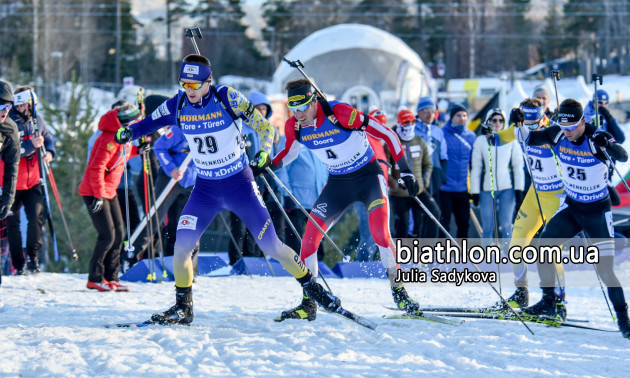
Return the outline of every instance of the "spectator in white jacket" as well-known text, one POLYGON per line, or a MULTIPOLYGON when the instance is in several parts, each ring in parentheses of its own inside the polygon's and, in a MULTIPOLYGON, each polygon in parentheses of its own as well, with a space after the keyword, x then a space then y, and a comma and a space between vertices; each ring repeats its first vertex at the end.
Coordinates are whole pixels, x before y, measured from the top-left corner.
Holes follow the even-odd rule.
POLYGON ((470 179, 470 189, 471 197, 475 206, 480 205, 480 210, 483 230, 482 237, 484 246, 492 244, 495 230, 495 219, 498 220, 497 236, 505 241, 499 245, 507 245, 511 236, 514 210, 517 196, 522 198, 524 183, 524 164, 522 150, 516 142, 512 142, 502 145, 494 132, 498 132, 505 127, 506 117, 504 112, 499 107, 489 111, 482 129, 491 135, 481 135, 474 141, 472 156, 472 169, 470 179))

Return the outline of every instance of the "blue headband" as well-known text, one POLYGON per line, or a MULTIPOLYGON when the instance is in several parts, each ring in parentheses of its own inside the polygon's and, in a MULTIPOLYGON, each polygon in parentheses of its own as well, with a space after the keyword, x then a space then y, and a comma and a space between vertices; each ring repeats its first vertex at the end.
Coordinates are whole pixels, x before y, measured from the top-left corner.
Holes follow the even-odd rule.
POLYGON ((210 66, 184 62, 181 66, 180 75, 180 79, 185 79, 194 80, 202 82, 204 81, 211 80, 211 74, 212 74, 210 66))
POLYGON ((543 116, 543 108, 542 106, 536 107, 528 107, 522 106, 521 108, 523 112, 525 117, 524 119, 527 121, 535 121, 540 120, 543 116))

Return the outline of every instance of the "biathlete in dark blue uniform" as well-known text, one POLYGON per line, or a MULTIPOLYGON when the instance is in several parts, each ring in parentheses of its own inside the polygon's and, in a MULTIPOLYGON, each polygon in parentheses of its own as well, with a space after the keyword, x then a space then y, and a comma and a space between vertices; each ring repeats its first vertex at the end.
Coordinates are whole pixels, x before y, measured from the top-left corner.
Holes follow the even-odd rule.
MULTIPOLYGON (((555 215, 550 219, 541 235, 542 243, 546 239, 567 240, 583 230, 591 239, 597 240, 592 244, 599 248, 599 262, 593 266, 608 288, 608 295, 617 314, 619 328, 625 338, 630 337, 630 323, 623 289, 613 269, 615 247, 614 246, 611 204, 608 189, 608 178, 609 162, 602 150, 606 150, 610 158, 624 162, 629 158, 627 153, 608 132, 598 131, 595 125, 585 123, 582 105, 573 99, 566 99, 560 105, 558 112, 558 124, 541 131, 529 131, 526 127, 515 128, 516 138, 523 138, 528 145, 550 145, 554 148, 561 170, 566 196, 555 215)), ((563 299, 555 290, 555 264, 543 264, 539 262, 538 267, 543 297, 538 303, 522 310, 528 314, 550 316, 566 320, 566 310, 563 303, 563 299)))
POLYGON ((190 324, 193 319, 192 285, 193 279, 192 252, 201 235, 220 211, 226 209, 238 215, 256 238, 256 242, 265 253, 279 261, 287 271, 295 277, 306 292, 328 311, 335 311, 340 305, 340 301, 312 279, 313 275, 305 266, 294 251, 279 240, 268 212, 260 195, 249 166, 241 133, 243 123, 256 130, 262 137, 261 149, 257 155, 261 166, 269 165, 274 130, 272 126, 241 93, 228 86, 212 86, 211 66, 208 59, 200 55, 189 55, 182 62, 180 74, 180 83, 185 89, 161 105, 147 118, 127 129, 121 127, 116 136, 117 142, 122 143, 141 137, 167 125, 180 128, 187 139, 197 172, 195 187, 179 219, 174 250, 173 264, 176 288, 176 304, 165 312, 153 314, 152 320, 159 323, 172 324, 190 324))
MULTIPOLYGON (((309 81, 305 79, 296 79, 287 83, 288 105, 295 115, 287 120, 285 127, 286 144, 274 159, 272 169, 277 169, 292 162, 298 155, 301 144, 310 149, 326 166, 329 172, 329 179, 312 208, 311 215, 324 232, 333 225, 353 202, 362 202, 368 210, 370 232, 379 248, 382 264, 388 270, 394 301, 399 308, 410 313, 418 312, 418 303, 409 297, 402 283, 395 281, 397 265, 395 258, 394 246, 389 229, 389 202, 387 194, 387 181, 367 138, 367 133, 385 142, 401 169, 401 177, 412 196, 419 191, 418 183, 410 170, 397 134, 387 127, 347 104, 318 98, 314 92, 309 81)), ((323 235, 313 223, 308 222, 301 246, 301 258, 315 276, 318 268, 317 251, 323 235)), ((317 307, 305 292, 301 305, 282 313, 279 319, 294 318, 311 320, 315 318, 317 307)))

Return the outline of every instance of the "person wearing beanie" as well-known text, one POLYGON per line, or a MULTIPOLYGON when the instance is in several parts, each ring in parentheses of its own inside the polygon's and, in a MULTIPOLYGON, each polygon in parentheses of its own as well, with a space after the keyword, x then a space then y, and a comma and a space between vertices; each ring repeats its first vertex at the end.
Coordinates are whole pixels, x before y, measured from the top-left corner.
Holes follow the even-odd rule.
MULTIPOLYGON (((367 210, 370 233, 378 246, 382 264, 388 274, 392 297, 397 308, 411 314, 419 314, 419 304, 409 296, 402 282, 396 279, 398 275, 395 247, 389 229, 389 200, 385 186, 387 181, 368 138, 371 135, 385 142, 401 170, 401 180, 410 197, 418 193, 418 183, 408 164, 397 136, 391 129, 346 103, 328 100, 319 97, 308 79, 293 79, 286 83, 288 106, 294 115, 287 120, 284 125, 286 140, 285 147, 273 160, 272 169, 279 169, 293 162, 301 146, 310 149, 327 168, 329 173, 328 182, 313 205, 311 215, 324 232, 337 222, 351 204, 359 200, 367 210)), ((302 242, 300 257, 302 262, 316 274, 318 267, 318 258, 316 253, 324 234, 310 221, 306 226, 302 242)), ((282 313, 279 319, 302 318, 301 313, 314 318, 318 307, 311 296, 304 291, 301 304, 282 313)))
POLYGON ((125 146, 115 143, 114 138, 116 131, 124 124, 128 126, 139 119, 141 115, 140 110, 131 104, 126 103, 105 113, 99 120, 98 127, 101 133, 96 139, 90 155, 86 169, 78 189, 78 194, 82 196, 93 224, 97 231, 98 235, 89 265, 87 288, 99 291, 128 291, 127 287, 120 284, 118 277, 120 265, 120 254, 123 244, 124 232, 124 222, 116 191, 124 172, 124 161, 138 154, 138 148, 129 144, 125 146))
MULTIPOLYGON (((4 81, 0 81, 0 166, 2 167, 0 173, 0 186, 2 189, 0 197, 0 222, 4 223, 14 201, 18 174, 18 169, 20 157, 20 139, 17 125, 9 118, 9 113, 13 105, 13 95, 10 85, 4 81)), ((0 270, 0 285, 1 283, 1 268, 0 270)))
MULTIPOLYGON (((400 189, 396 183, 400 176, 400 168, 395 162, 390 152, 386 151, 388 155, 388 161, 392 166, 389 178, 389 190, 394 220, 394 227, 393 238, 421 238, 426 240, 420 244, 434 245, 433 240, 438 237, 438 226, 422 209, 415 199, 400 189), (409 209, 411 209, 414 228, 410 235, 409 231, 409 209)), ((404 109, 398 112, 396 125, 393 129, 400 138, 405 156, 412 171, 418 179, 419 189, 415 197, 422 202, 438 221, 441 216, 441 212, 437 203, 428 191, 433 167, 427 145, 423 139, 415 134, 416 118, 410 110, 404 109)))
POLYGON ((428 97, 423 97, 419 100, 416 112, 417 118, 415 128, 415 135, 421 137, 426 143, 432 164, 432 171, 428 191, 433 197, 438 204, 441 185, 444 183, 446 172, 448 159, 447 148, 444 138, 443 130, 435 122, 436 105, 432 98, 428 97))
POLYGON ((279 261, 283 266, 321 306, 332 312, 340 307, 340 300, 325 290, 300 260, 294 250, 282 243, 278 237, 270 216, 257 189, 241 135, 241 125, 246 124, 258 132, 261 138, 260 148, 251 164, 257 169, 264 169, 271 164, 272 145, 274 141, 274 128, 266 118, 239 92, 228 86, 213 86, 210 61, 202 55, 193 54, 185 57, 180 67, 179 84, 183 87, 176 95, 165 102, 150 116, 127 128, 120 128, 116 133, 115 139, 117 143, 124 144, 165 126, 176 125, 191 143, 190 149, 197 172, 194 189, 179 219, 174 251, 173 263, 176 291, 176 304, 165 311, 152 314, 151 322, 162 324, 190 324, 194 319, 192 292, 193 278, 192 254, 197 243, 205 230, 219 212, 225 209, 237 214, 256 237, 256 242, 267 255, 279 261))
POLYGON ((468 113, 465 107, 459 104, 453 104, 449 110, 449 119, 443 127, 444 137, 446 143, 448 159, 445 181, 440 190, 440 207, 442 211, 441 224, 449 232, 452 214, 454 216, 457 229, 456 238, 467 238, 470 218, 470 206, 468 188, 468 177, 473 145, 476 138, 475 134, 466 127, 468 119, 468 113))
MULTIPOLYGON (((558 124, 541 131, 531 131, 527 128, 519 127, 515 132, 516 137, 523 140, 528 145, 534 146, 549 145, 554 148, 562 174, 566 195, 564 203, 548 222, 541 235, 546 246, 551 240, 558 246, 583 231, 588 237, 586 242, 590 245, 597 247, 598 260, 594 265, 599 276, 608 289, 608 296, 617 316, 618 325, 623 338, 630 338, 630 321, 623 289, 613 269, 615 250, 610 197, 608 191, 608 167, 611 163, 608 157, 624 162, 629 158, 624 148, 618 144, 610 133, 598 129, 595 125, 586 123, 581 104, 573 99, 566 99, 560 105, 558 112, 558 124)), ((557 292, 555 264, 538 262, 538 270, 543 296, 539 302, 522 310, 525 314, 540 315, 565 320, 567 315, 563 297, 557 292)))
POLYGON ((609 104, 609 95, 605 90, 599 89, 591 101, 589 101, 584 110, 585 119, 587 123, 592 123, 597 126, 599 126, 601 130, 606 131, 614 137, 617 143, 622 144, 625 140, 625 135, 614 116, 613 117, 608 108, 609 104), (595 103, 596 101, 599 114, 598 120, 595 117, 595 103))
POLYGON ((18 172, 15 200, 11 208, 13 215, 7 217, 7 230, 13 267, 18 275, 24 274, 26 268, 32 273, 42 272, 39 263, 39 253, 43 245, 42 232, 45 220, 45 210, 44 189, 41 184, 42 164, 47 164, 52 161, 55 153, 54 139, 50 133, 44 120, 37 112, 37 97, 31 87, 24 86, 16 88, 14 93, 13 106, 9 115, 18 126, 21 142, 21 154, 18 172), (20 225, 21 221, 20 210, 23 205, 28 223, 27 227, 26 254, 28 258, 28 264, 25 260, 20 225))
MULTIPOLYGON (((625 134, 619 125, 616 119, 611 113, 608 108, 609 104, 609 95, 604 89, 599 89, 596 94, 593 95, 593 99, 589 101, 584 110, 584 116, 587 123, 591 123, 600 129, 609 133, 614 137, 617 143, 623 144, 625 140, 625 134), (595 102, 597 105, 598 117, 595 117, 595 102)), ((620 197, 618 192, 612 182, 612 178, 614 175, 614 171, 611 166, 609 174, 609 189, 612 205, 616 206, 620 204, 620 197)))

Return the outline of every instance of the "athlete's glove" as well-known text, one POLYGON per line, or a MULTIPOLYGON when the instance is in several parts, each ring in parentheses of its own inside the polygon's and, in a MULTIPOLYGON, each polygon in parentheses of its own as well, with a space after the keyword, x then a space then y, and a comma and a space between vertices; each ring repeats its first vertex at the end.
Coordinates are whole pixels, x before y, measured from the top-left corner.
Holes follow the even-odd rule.
POLYGON ((592 138, 594 145, 599 148, 607 148, 610 144, 611 142, 615 142, 611 135, 605 132, 599 132, 595 134, 594 134, 592 138))
POLYGON ((472 201, 474 206, 478 206, 479 204, 480 195, 478 193, 476 194, 470 194, 470 198, 472 201))
POLYGON ((253 160, 249 163, 253 172, 254 176, 258 176, 266 171, 266 168, 272 165, 272 161, 270 157, 268 151, 260 150, 255 156, 253 160))
POLYGON ((420 189, 419 185, 414 175, 408 170, 401 172, 401 176, 399 182, 399 186, 407 190, 409 195, 409 197, 413 197, 417 195, 420 189))
POLYGON ((523 123, 525 119, 524 112, 519 108, 513 108, 511 111, 510 116, 511 122, 515 123, 517 126, 521 126, 523 123))
POLYGON ((103 207, 103 199, 101 198, 94 198, 89 208, 90 212, 94 214, 95 214, 101 211, 103 207))
POLYGON ((117 130, 117 131, 114 137, 114 140, 119 144, 125 144, 132 140, 133 135, 133 131, 128 128, 122 127, 117 130))

